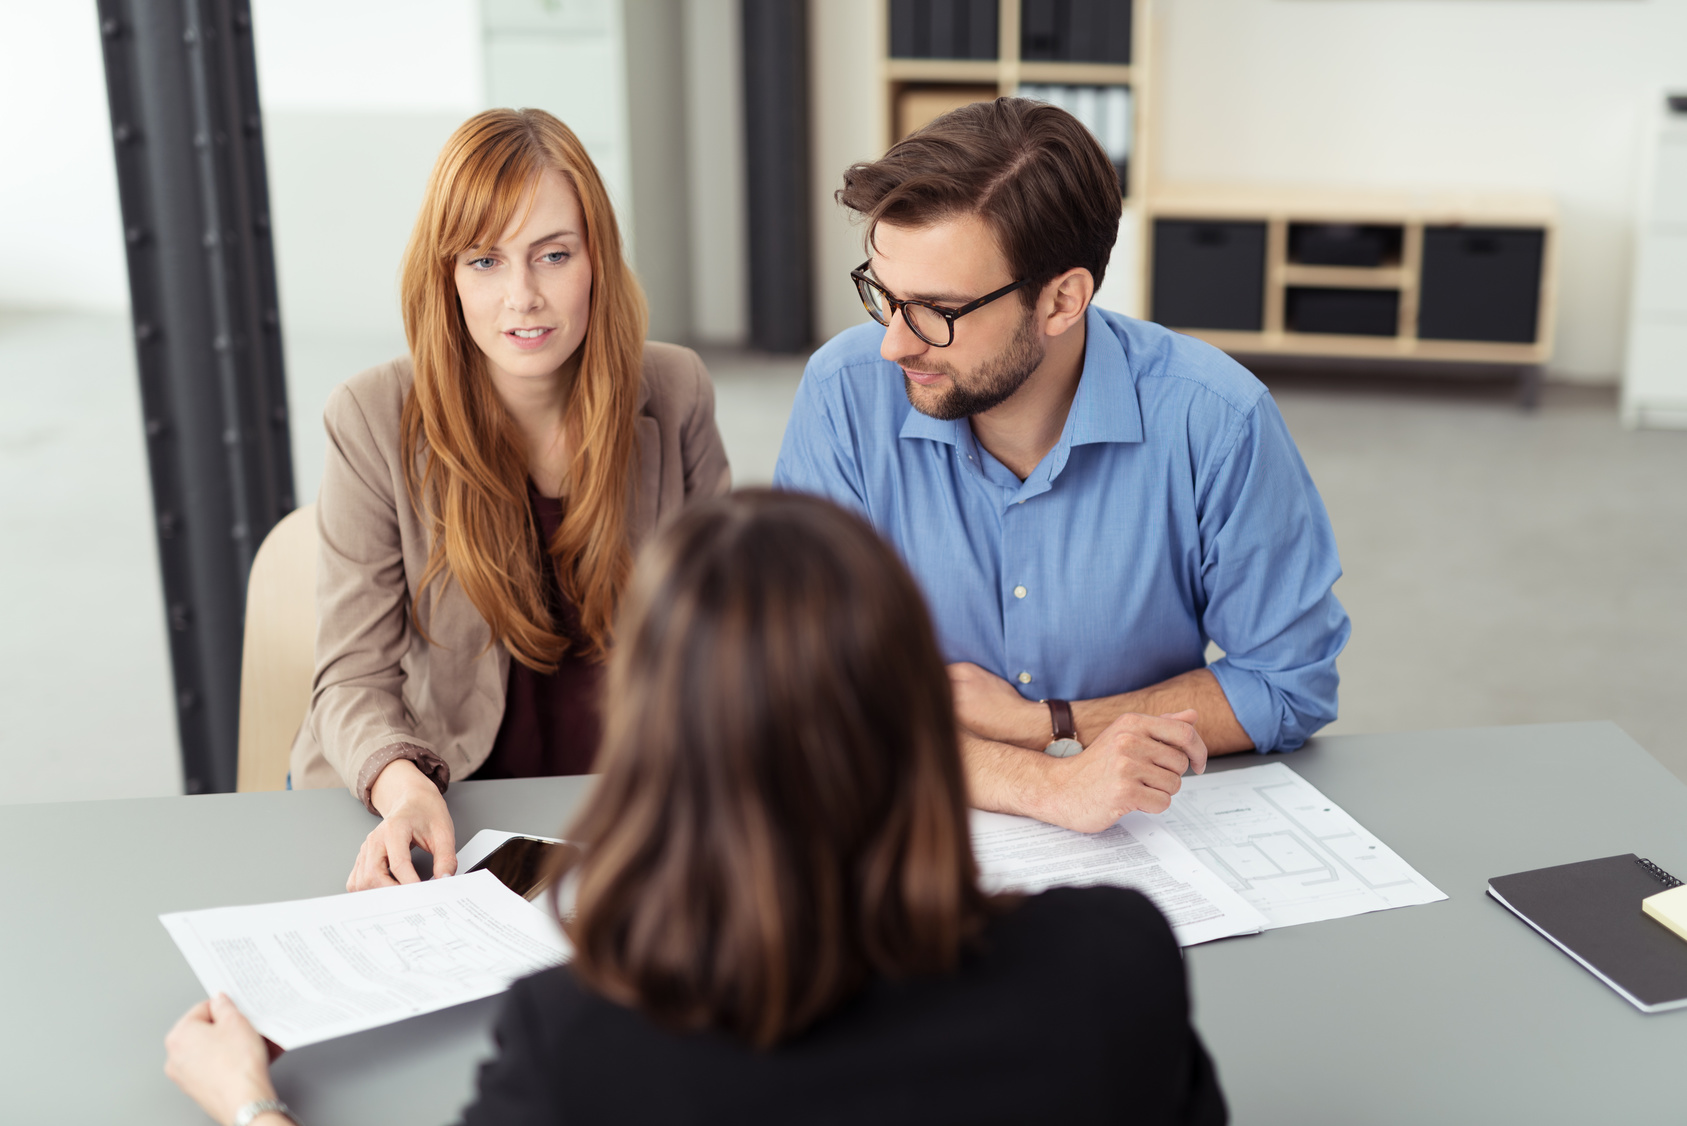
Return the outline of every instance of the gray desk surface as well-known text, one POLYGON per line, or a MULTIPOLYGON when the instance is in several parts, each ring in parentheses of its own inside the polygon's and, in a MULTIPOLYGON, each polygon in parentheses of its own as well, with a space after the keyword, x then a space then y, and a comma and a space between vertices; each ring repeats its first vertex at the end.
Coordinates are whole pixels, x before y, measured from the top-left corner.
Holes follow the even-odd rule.
MULTIPOLYGON (((1687 1010, 1644 1016, 1483 894, 1488 876, 1631 850, 1687 876, 1687 788, 1612 724, 1596 723, 1324 738, 1284 759, 1449 894, 1448 901, 1225 940, 1187 951, 1197 1016, 1238 1123, 1671 1121, 1679 1108, 1678 1076, 1687 1051, 1687 1010)), ((0 874, 0 1118, 8 1122, 204 1122, 162 1075, 162 1032, 202 994, 155 916, 166 911, 337 893, 371 819, 341 790, 0 807, 0 822, 14 859, 0 874)), ((495 1000, 290 1053, 276 1065, 277 1083, 308 1125, 448 1122, 470 1092, 495 1000)), ((554 833, 590 785, 581 778, 459 783, 449 796, 462 840, 483 827, 554 833)), ((1217 769, 1254 765, 1259 758, 1238 755, 1217 769)))

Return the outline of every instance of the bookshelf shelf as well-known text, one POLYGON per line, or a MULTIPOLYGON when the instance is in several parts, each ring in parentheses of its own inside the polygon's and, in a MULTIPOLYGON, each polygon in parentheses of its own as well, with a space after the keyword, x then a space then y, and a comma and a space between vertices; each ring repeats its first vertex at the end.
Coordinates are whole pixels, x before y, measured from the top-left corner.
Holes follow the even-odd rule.
POLYGON ((1117 64, 1029 61, 1021 61, 1017 65, 1017 77, 1020 82, 1055 84, 1086 85, 1137 85, 1135 70, 1131 65, 1117 64))
POLYGON ((995 60, 890 58, 885 60, 885 76, 889 81, 903 83, 960 83, 996 85, 1000 83, 1001 64, 995 60))
POLYGON ((1280 280, 1284 285, 1354 288, 1402 288, 1410 275, 1399 267, 1341 267, 1286 264, 1281 267, 1280 280))

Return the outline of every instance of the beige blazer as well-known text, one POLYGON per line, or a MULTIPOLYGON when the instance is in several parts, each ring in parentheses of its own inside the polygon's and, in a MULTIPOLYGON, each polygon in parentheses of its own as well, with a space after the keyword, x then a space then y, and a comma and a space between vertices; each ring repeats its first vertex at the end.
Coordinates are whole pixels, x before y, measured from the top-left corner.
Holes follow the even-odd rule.
MULTIPOLYGON (((419 603, 415 594, 431 548, 427 529, 409 501, 399 452, 401 407, 414 379, 408 356, 367 370, 334 389, 324 413, 329 448, 316 511, 321 541, 317 580, 316 668, 309 712, 295 739, 289 764, 295 788, 355 786, 368 758, 395 743, 409 743, 437 754, 455 779, 469 775, 488 758, 503 715, 510 656, 458 585, 435 583, 419 603), (425 641, 408 619, 411 604, 434 645, 425 641)), ((687 348, 647 342, 636 426, 635 491, 630 529, 635 549, 661 521, 693 499, 718 496, 731 488, 727 459, 714 419, 713 386, 699 357, 687 348)))

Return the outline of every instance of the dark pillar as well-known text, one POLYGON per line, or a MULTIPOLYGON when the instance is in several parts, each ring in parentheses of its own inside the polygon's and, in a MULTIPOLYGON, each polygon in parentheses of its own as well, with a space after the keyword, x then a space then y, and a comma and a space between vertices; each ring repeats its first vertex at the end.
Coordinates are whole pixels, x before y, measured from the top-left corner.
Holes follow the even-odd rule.
POLYGON ((799 0, 742 0, 743 51, 748 207, 750 342, 756 348, 787 352, 806 350, 812 343, 812 261, 809 187, 807 5, 799 0))
POLYGON ((170 641, 185 788, 190 793, 235 790, 240 674, 246 582, 256 547, 294 501, 267 188, 249 4, 242 0, 97 0, 127 252, 135 342, 170 641))

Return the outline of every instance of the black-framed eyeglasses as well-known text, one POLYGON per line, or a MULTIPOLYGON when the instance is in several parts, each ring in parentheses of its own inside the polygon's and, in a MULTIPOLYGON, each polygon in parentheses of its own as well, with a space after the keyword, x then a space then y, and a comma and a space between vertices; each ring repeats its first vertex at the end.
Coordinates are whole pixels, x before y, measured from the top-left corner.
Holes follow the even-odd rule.
POLYGON ((948 347, 953 341, 955 320, 1025 286, 1031 279, 1019 280, 957 308, 945 308, 928 302, 896 299, 879 283, 867 274, 870 258, 850 273, 863 305, 876 322, 888 327, 892 318, 900 311, 906 325, 919 339, 935 347, 948 347))

